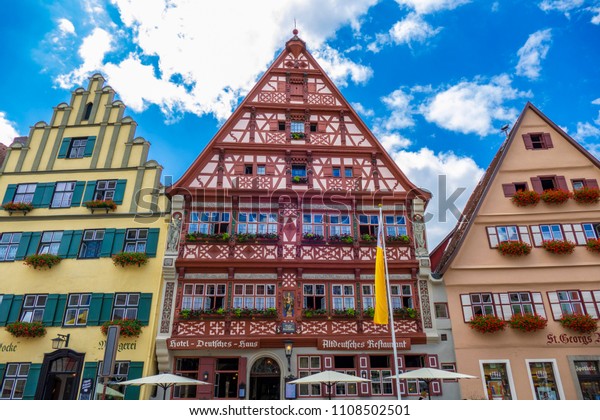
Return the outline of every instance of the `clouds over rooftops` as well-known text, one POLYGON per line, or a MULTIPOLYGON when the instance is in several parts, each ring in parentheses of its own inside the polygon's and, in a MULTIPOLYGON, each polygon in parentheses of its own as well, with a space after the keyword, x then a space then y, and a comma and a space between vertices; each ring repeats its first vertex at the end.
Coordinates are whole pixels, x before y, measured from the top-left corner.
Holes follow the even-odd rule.
POLYGON ((0 111, 0 143, 4 144, 8 146, 12 143, 14 138, 19 136, 14 123, 7 119, 5 112, 0 111))
POLYGON ((550 47, 550 45, 552 38, 551 29, 544 29, 536 32, 530 35, 524 45, 518 50, 517 54, 519 58, 519 61, 516 67, 516 74, 520 76, 524 76, 530 79, 536 79, 540 76, 541 66, 541 61, 545 59, 550 47))

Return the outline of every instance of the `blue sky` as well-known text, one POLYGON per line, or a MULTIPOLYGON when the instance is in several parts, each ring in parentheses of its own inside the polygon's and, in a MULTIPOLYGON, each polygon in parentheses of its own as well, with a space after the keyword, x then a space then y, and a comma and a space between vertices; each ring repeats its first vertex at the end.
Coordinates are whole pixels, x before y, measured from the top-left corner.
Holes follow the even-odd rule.
POLYGON ((0 141, 8 145, 16 135, 26 135, 33 123, 50 120, 53 105, 69 101, 71 90, 86 85, 88 76, 100 71, 127 106, 127 113, 139 123, 137 134, 152 142, 151 156, 165 167, 164 173, 178 179, 289 40, 296 19, 301 38, 409 178, 435 195, 429 207, 428 235, 431 249, 455 224, 454 214, 440 209, 438 198, 464 188, 456 203, 459 210, 504 138, 499 127, 513 123, 528 100, 596 155, 600 157, 600 0, 293 0, 222 1, 212 2, 173 0, 23 0, 5 3, 0 52, 0 141))

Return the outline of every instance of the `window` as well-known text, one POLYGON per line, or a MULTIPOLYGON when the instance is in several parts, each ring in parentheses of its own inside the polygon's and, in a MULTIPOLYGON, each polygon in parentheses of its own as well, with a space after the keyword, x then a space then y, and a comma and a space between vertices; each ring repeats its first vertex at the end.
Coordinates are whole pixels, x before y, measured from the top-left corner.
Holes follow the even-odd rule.
MULTIPOLYGON (((447 363, 441 362, 440 365, 441 370, 447 371, 450 372, 456 372, 456 364, 452 362, 447 363)), ((458 380, 456 379, 445 379, 444 382, 458 382, 458 380)))
POLYGON ((81 246, 78 257, 79 259, 98 258, 100 255, 102 244, 104 237, 104 230, 86 230, 83 234, 81 246))
POLYGON ((264 165, 257 165, 257 175, 265 175, 266 173, 266 166, 264 165))
MULTIPOLYGON (((298 356, 298 367, 299 377, 301 378, 315 374, 321 372, 321 360, 320 356, 298 356)), ((299 384, 299 396, 321 396, 321 384, 299 384)))
POLYGON ((353 169, 350 167, 346 167, 344 170, 344 176, 347 178, 352 178, 353 176, 353 169))
MULTIPOLYGON (((175 374, 181 376, 193 379, 199 379, 198 377, 200 365, 198 358, 178 358, 175 362, 175 374)), ((196 398, 197 390, 197 386, 175 386, 173 389, 173 399, 189 399, 196 398)))
POLYGON ((366 285, 362 285, 362 306, 363 310, 370 308, 374 308, 375 306, 374 285, 370 284, 366 285))
POLYGON ((554 147, 549 133, 528 133, 523 135, 523 139, 525 144, 525 148, 529 150, 540 150, 554 147))
POLYGON ((262 310, 276 307, 275 298, 275 284, 234 284, 233 308, 253 309, 262 310))
POLYGON ((584 188, 585 186, 585 180, 572 180, 573 188, 574 190, 578 190, 584 188))
POLYGON ((136 293, 117 293, 115 295, 112 314, 112 320, 131 319, 136 319, 137 317, 140 294, 136 293))
POLYGON ((392 285, 390 286, 392 305, 393 309, 400 308, 413 308, 413 301, 412 286, 408 284, 401 285, 392 285))
POLYGON ((598 189, 599 188, 597 179, 572 179, 571 181, 573 186, 573 190, 576 190, 584 188, 594 189, 598 189))
POLYGON ((21 322, 42 322, 43 318, 44 311, 47 299, 47 295, 25 295, 22 309, 20 319, 21 322))
POLYGON ((61 240, 62 240, 63 232, 61 231, 51 231, 47 232, 43 232, 41 238, 37 254, 46 254, 57 255, 61 240))
POLYGON ((82 120, 87 120, 90 118, 93 105, 93 103, 91 102, 87 104, 86 104, 83 116, 82 115, 82 120))
POLYGON ((549 190, 556 189, 556 185, 555 178, 553 177, 540 177, 539 179, 541 184, 542 190, 549 190))
POLYGON ((563 315, 578 314, 585 314, 580 292, 575 290, 569 291, 559 291, 557 292, 560 308, 563 315))
POLYGON ((600 236, 600 223, 584 223, 582 224, 584 232, 584 233, 586 240, 593 239, 598 239, 600 236))
POLYGON ((238 215, 237 233, 244 234, 277 234, 278 220, 276 213, 252 213, 240 212, 238 215))
POLYGON ((316 132, 318 131, 318 127, 317 123, 311 123, 310 126, 310 132, 316 132))
POLYGON ((293 120, 292 122, 291 120, 291 133, 304 133, 304 121, 297 121, 293 120))
POLYGON ((0 261, 15 261, 15 256, 21 239, 22 233, 4 233, 0 235, 0 261))
POLYGON ((332 170, 332 176, 337 178, 341 177, 341 168, 339 167, 333 167, 332 170))
POLYGON ((11 400, 22 399, 26 382, 30 367, 30 364, 26 363, 7 363, 5 372, 2 384, 2 388, 0 394, 0 399, 9 399, 11 400))
POLYGON ((306 177, 307 175, 306 166, 304 165, 292 165, 292 174, 291 172, 292 177, 298 176, 299 177, 306 177))
POLYGON ((392 375, 390 367, 390 360, 389 356, 369 356, 370 364, 371 393, 374 395, 392 395, 393 391, 391 375, 392 375))
POLYGON ((189 233, 218 234, 227 233, 229 229, 230 217, 230 213, 220 212, 204 212, 200 213, 196 212, 191 212, 190 223, 188 230, 189 233))
POLYGON ((435 311, 435 317, 439 319, 444 319, 449 318, 448 310, 448 306, 447 303, 434 303, 435 311))
POLYGON ((495 315, 492 294, 490 293, 476 293, 469 295, 470 299, 473 316, 484 315, 495 315))
POLYGON ((359 229, 360 235, 369 235, 376 238, 379 224, 379 216, 375 215, 359 215, 359 229))
POLYGON ((528 187, 527 188, 527 183, 514 183, 515 191, 527 191, 528 187))
POLYGON ((513 400, 512 381, 510 369, 508 362, 499 362, 492 361, 488 362, 481 362, 481 367, 486 388, 488 400, 513 400))
POLYGON ((239 359, 235 358, 222 358, 216 360, 216 365, 214 387, 214 398, 238 398, 239 359))
POLYGON ((534 399, 539 400, 560 400, 561 398, 559 387, 559 381, 555 372, 556 372, 555 360, 527 360, 527 362, 529 377, 533 386, 534 394, 534 399))
MULTIPOLYGON (((334 370, 340 373, 349 375, 356 376, 357 373, 355 367, 355 356, 334 356, 334 370)), ((357 395, 357 383, 353 382, 348 383, 346 382, 337 382, 335 385, 335 395, 341 396, 348 395, 357 395)))
POLYGON ((498 226, 494 227, 488 227, 488 236, 493 237, 494 241, 490 242, 497 244, 501 242, 510 241, 519 241, 520 239, 518 232, 517 226, 498 226))
MULTIPOLYGON (((116 392, 107 391, 106 395, 115 400, 123 400, 126 389, 126 386, 119 385, 119 383, 127 380, 130 367, 130 362, 126 361, 115 361, 113 375, 107 387, 116 392)), ((95 399, 102 399, 103 382, 103 378, 101 375, 103 364, 102 360, 98 364, 98 368, 96 382, 96 386, 95 399)))
POLYGON ((126 237, 124 247, 124 252, 139 252, 143 253, 146 249, 146 245, 148 234, 148 229, 127 229, 126 233, 126 237))
POLYGON ((325 233, 324 232, 324 219, 323 214, 316 214, 303 214, 303 234, 310 234, 319 235, 324 237, 325 233))
POLYGON ((286 130, 286 126, 285 122, 278 122, 278 130, 280 131, 284 131, 286 130))
POLYGON ((72 198, 76 183, 73 180, 68 182, 57 182, 54 192, 51 204, 51 208, 67 208, 71 206, 72 198))
POLYGON ((325 284, 303 284, 303 309, 322 310, 326 310, 325 297, 325 284))
POLYGON ((245 165, 244 170, 244 174, 247 175, 252 175, 253 171, 253 166, 251 165, 245 165))
POLYGON ((544 241, 549 240, 563 240, 564 238, 561 227, 558 223, 554 225, 540 225, 540 229, 542 234, 542 238, 544 241))
POLYGON ((533 149, 541 149, 545 148, 543 138, 541 133, 536 133, 538 134, 531 134, 531 140, 533 149))
POLYGON ((407 235, 406 221, 405 216, 391 215, 384 216, 385 226, 385 230, 386 236, 398 236, 407 235))
POLYGON ((333 236, 351 235, 350 216, 346 214, 339 215, 330 215, 330 235, 333 236))
POLYGON ((183 290, 182 309, 193 310, 214 310, 224 308, 225 304, 226 284, 185 284, 183 290))
POLYGON ((509 292, 509 298, 512 312, 514 315, 521 314, 519 315, 528 314, 534 314, 534 310, 532 298, 531 294, 528 292, 509 292))
POLYGON ((355 309, 354 285, 332 285, 332 309, 335 311, 344 311, 348 309, 355 309))
POLYGON ((91 293, 84 293, 82 294, 71 294, 68 296, 66 313, 63 325, 66 326, 85 326, 87 322, 91 299, 91 293))
POLYGON ((17 188, 14 197, 12 201, 15 203, 25 203, 30 204, 33 200, 33 199, 37 184, 34 183, 30 184, 21 184, 17 185, 17 188))
POLYGON ((71 141, 68 152, 67 157, 71 159, 74 158, 80 158, 84 157, 86 146, 88 139, 86 138, 72 138, 71 141))
POLYGON ((94 194, 94 200, 99 200, 103 201, 110 200, 114 200, 115 192, 117 184, 117 180, 101 180, 96 182, 96 188, 94 194))

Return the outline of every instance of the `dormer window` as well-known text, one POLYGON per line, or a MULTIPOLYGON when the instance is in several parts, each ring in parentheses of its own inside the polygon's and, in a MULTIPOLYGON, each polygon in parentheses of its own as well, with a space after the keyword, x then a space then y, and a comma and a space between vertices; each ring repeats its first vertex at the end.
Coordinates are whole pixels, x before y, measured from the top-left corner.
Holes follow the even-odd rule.
POLYGON ((82 119, 83 120, 89 120, 89 118, 90 118, 93 105, 93 103, 89 102, 85 107, 84 113, 82 119))
POLYGON ((539 150, 548 149, 553 147, 551 136, 549 133, 528 133, 522 135, 524 142, 525 148, 528 150, 539 150))

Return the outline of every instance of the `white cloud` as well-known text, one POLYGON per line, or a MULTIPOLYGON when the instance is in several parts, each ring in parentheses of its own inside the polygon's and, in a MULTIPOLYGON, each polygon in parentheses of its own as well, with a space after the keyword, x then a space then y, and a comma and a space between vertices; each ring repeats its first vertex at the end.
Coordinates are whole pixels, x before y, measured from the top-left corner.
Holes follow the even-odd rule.
POLYGON ((387 151, 396 151, 407 148, 412 145, 412 141, 409 139, 396 132, 383 132, 375 127, 373 131, 379 141, 387 151))
POLYGON ((420 14, 426 14, 443 10, 451 10, 468 3, 472 0, 395 0, 399 5, 404 6, 410 8, 414 10, 420 14))
POLYGON ((423 20, 421 16, 415 13, 411 13, 403 20, 396 22, 390 30, 389 33, 390 39, 396 44, 409 44, 414 41, 419 42, 423 42, 439 33, 442 29, 440 28, 433 29, 428 23, 423 20))
POLYGON ((524 76, 530 79, 536 79, 539 77, 541 69, 541 61, 545 59, 550 47, 550 43, 552 38, 551 29, 544 29, 536 32, 530 35, 523 47, 518 50, 519 61, 516 67, 516 74, 520 76, 524 76))
POLYGON ((72 22, 65 18, 62 18, 58 20, 58 27, 61 32, 65 34, 69 34, 74 35, 76 34, 75 29, 75 28, 72 22))
POLYGON ((465 134, 473 133, 483 136, 499 131, 492 125, 496 119, 502 124, 516 119, 518 112, 515 108, 505 105, 506 101, 529 95, 528 93, 519 91, 511 86, 511 79, 506 75, 493 77, 489 83, 471 82, 462 82, 437 94, 430 100, 421 106, 420 110, 428 121, 434 123, 443 128, 465 134))
POLYGON ((582 6, 585 2, 585 0, 543 0, 539 5, 540 9, 546 12, 551 11, 556 11, 564 13, 568 17, 570 12, 582 6))
POLYGON ((382 122, 384 130, 389 130, 400 129, 414 126, 414 121, 412 115, 414 111, 410 103, 414 97, 411 95, 403 92, 402 89, 397 89, 388 95, 382 98, 382 101, 390 111, 390 116, 382 122))
POLYGON ((434 195, 426 210, 429 217, 427 224, 427 233, 429 249, 431 250, 454 228, 459 214, 463 209, 473 189, 483 174, 484 169, 479 167, 472 158, 465 156, 458 156, 451 152, 447 153, 435 153, 426 147, 417 151, 393 150, 388 149, 388 151, 400 168, 416 186, 429 190, 434 195), (454 194, 459 197, 455 200, 452 198, 454 194), (459 189, 465 189, 461 194, 459 189))
POLYGON ((594 15, 591 20, 591 24, 592 23, 596 25, 600 25, 600 7, 592 7, 588 9, 594 15))
POLYGON ((357 102, 354 102, 350 104, 355 110, 356 111, 363 116, 367 117, 371 117, 374 116, 374 110, 365 108, 362 104, 357 102))
POLYGON ((19 135, 16 129, 15 123, 11 121, 6 118, 6 113, 1 111, 0 111, 0 142, 6 145, 10 145, 13 141, 14 138, 19 136, 19 135))
POLYGON ((600 98, 598 98, 594 100, 590 103, 597 105, 600 105, 600 98))
MULTIPOLYGON (((114 38, 113 43, 123 51, 133 50, 136 55, 110 62, 102 60, 107 72, 126 72, 134 66, 133 60, 153 68, 152 72, 145 71, 144 75, 165 88, 160 95, 143 88, 132 88, 123 84, 129 82, 108 80, 117 92, 128 91, 129 100, 142 107, 155 103, 165 112, 172 110, 201 114, 214 112, 219 120, 227 117, 242 95, 246 94, 292 34, 294 19, 309 50, 321 58, 320 63, 341 87, 349 82, 364 83, 372 76, 372 70, 326 45, 326 40, 334 35, 340 27, 350 25, 356 32, 360 27, 360 19, 377 0, 297 0, 284 2, 277 0, 264 0, 258 8, 254 2, 225 1, 205 3, 182 0, 110 0, 118 10, 121 28, 117 28, 105 13, 93 22, 109 31, 114 38)), ((69 74, 63 74, 57 79, 61 85, 71 87, 79 83, 93 71, 84 59, 83 65, 69 74)), ((98 7, 98 0, 87 0, 86 7, 88 14, 93 15, 98 7)))
POLYGON ((579 141, 584 141, 590 138, 600 138, 600 128, 587 122, 583 123, 578 121, 577 126, 577 130, 573 137, 579 141))
POLYGON ((93 72, 102 70, 104 57, 112 48, 113 37, 108 32, 100 28, 95 28, 90 35, 84 38, 82 44, 77 52, 83 61, 83 65, 69 73, 60 76, 56 79, 59 85, 63 88, 68 88, 76 84, 80 84, 93 72))

